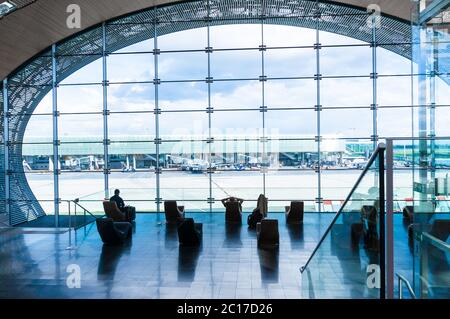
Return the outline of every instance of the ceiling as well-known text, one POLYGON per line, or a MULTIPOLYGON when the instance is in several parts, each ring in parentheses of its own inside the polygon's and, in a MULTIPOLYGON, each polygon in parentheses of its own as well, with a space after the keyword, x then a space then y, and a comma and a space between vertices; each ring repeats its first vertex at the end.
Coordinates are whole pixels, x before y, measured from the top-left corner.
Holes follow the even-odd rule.
MULTIPOLYGON (((69 29, 66 24, 66 20, 69 15, 66 11, 68 5, 73 3, 73 0, 35 0, 28 3, 24 6, 0 19, 0 70, 0 79, 7 77, 10 73, 37 54, 54 44, 76 33, 105 21, 140 10, 166 4, 181 2, 181 0, 135 0, 131 1, 115 0, 79 0, 75 2, 81 7, 81 29, 69 29)), ((411 6, 411 0, 335 0, 327 2, 332 2, 359 7, 365 10, 369 4, 375 3, 379 5, 383 14, 393 16, 403 20, 410 20, 411 6)))

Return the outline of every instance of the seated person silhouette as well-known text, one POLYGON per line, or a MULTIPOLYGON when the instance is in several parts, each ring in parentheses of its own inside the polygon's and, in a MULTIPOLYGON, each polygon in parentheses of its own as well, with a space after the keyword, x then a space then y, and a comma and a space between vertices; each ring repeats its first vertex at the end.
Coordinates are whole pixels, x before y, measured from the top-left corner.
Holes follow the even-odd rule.
POLYGON ((115 189, 114 194, 110 199, 111 202, 115 202, 120 211, 124 213, 128 216, 129 216, 129 220, 134 220, 135 218, 136 213, 135 212, 135 208, 131 206, 125 206, 124 200, 118 195, 120 195, 120 191, 119 189, 115 189))
POLYGON ((241 206, 244 200, 239 198, 233 197, 230 197, 220 200, 226 209, 226 211, 225 218, 227 222, 241 222, 242 206, 241 206))
POLYGON ((242 210, 242 208, 241 206, 244 200, 239 198, 230 196, 230 197, 222 199, 221 201, 225 208, 230 204, 228 203, 233 203, 238 202, 239 204, 240 209, 242 210))

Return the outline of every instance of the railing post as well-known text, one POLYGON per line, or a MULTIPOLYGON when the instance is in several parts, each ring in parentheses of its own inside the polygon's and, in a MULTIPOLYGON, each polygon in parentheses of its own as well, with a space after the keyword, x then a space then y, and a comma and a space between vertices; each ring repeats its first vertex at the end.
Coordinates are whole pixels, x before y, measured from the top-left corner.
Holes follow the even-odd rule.
MULTIPOLYGON (((69 208, 69 223, 68 221, 69 227, 69 244, 66 250, 74 250, 76 249, 76 245, 72 245, 72 229, 71 216, 71 212, 69 208)), ((75 212, 76 210, 76 204, 75 206, 75 212)), ((70 204, 69 202, 69 206, 70 208, 70 204)))
POLYGON ((393 139, 387 139, 386 142, 386 259, 387 293, 387 299, 394 299, 394 229, 393 220, 394 208, 393 210, 394 202, 393 179, 393 139))
POLYGON ((385 153, 385 146, 380 143, 380 148, 384 148, 384 149, 381 149, 378 155, 379 171, 379 221, 380 239, 379 243, 380 249, 380 256, 379 260, 380 264, 380 299, 386 299, 386 246, 386 242, 385 238, 386 234, 385 229, 385 183, 384 173, 385 175, 384 163, 385 153))

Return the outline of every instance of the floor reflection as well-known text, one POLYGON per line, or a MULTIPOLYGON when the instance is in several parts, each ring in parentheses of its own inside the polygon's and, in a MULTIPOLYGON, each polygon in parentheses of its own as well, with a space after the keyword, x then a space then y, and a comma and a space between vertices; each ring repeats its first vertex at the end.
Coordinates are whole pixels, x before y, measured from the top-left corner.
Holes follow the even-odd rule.
POLYGON ((265 248, 267 249, 258 248, 258 253, 260 265, 261 275, 261 281, 264 283, 277 283, 279 280, 279 248, 265 248))
POLYGON ((224 247, 234 248, 238 248, 242 247, 241 233, 242 225, 240 224, 226 224, 225 227, 225 234, 224 247))
POLYGON ((287 228, 291 244, 291 249, 295 250, 293 249, 299 250, 304 249, 304 230, 303 223, 295 225, 291 225, 287 224, 286 227, 287 228))
MULTIPOLYGON (((277 295, 300 299, 306 276, 300 276, 299 267, 303 266, 334 215, 330 214, 306 214, 304 225, 288 226, 284 223, 284 214, 272 214, 271 218, 279 219, 280 245, 278 250, 257 249, 256 230, 247 230, 247 225, 226 227, 222 214, 202 214, 190 213, 195 220, 204 224, 203 247, 179 247, 177 227, 158 223, 157 214, 138 214, 132 242, 121 246, 103 246, 95 226, 89 231, 78 230, 75 250, 68 250, 68 233, 44 235, 1 231, 0 240, 0 297, 5 298, 133 298, 232 298, 242 296, 250 298, 266 298, 277 295), (70 264, 78 264, 82 271, 82 289, 68 289, 66 285, 66 267, 70 264)), ((361 291, 361 278, 367 264, 373 262, 374 257, 367 253, 361 243, 357 251, 350 250, 350 229, 346 226, 341 229, 336 228, 326 242, 322 263, 312 262, 310 269, 317 298, 325 291, 326 297, 343 296, 362 298, 368 291, 361 291), (318 272, 321 266, 330 270, 325 272, 318 272)), ((396 219, 396 259, 395 270, 407 276, 412 273, 412 258, 408 248, 407 235, 400 219, 396 219)), ((445 276, 444 272, 436 272, 431 264, 430 270, 445 276)), ((303 290, 304 297, 308 297, 308 291, 303 290)))
POLYGON ((194 281, 196 270, 197 265, 200 254, 202 250, 202 245, 198 246, 187 246, 179 245, 178 264, 178 282, 190 282, 194 281))
POLYGON ((114 288, 114 282, 118 265, 122 257, 130 254, 130 250, 132 243, 131 239, 122 245, 103 245, 98 265, 97 272, 97 280, 104 283, 106 290, 106 297, 109 298, 111 297, 111 293, 114 288))

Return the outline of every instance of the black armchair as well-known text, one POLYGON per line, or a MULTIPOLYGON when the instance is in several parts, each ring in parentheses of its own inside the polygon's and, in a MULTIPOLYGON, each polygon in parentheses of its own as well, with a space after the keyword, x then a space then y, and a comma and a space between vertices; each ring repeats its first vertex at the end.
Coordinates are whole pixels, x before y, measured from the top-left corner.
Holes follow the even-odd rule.
POLYGON ((132 227, 131 223, 127 222, 115 222, 110 218, 100 218, 96 220, 97 229, 103 242, 103 243, 107 244, 112 245, 122 244, 127 239, 131 237, 132 233, 132 227))
POLYGON ((178 206, 176 201, 172 200, 167 200, 169 201, 164 201, 164 207, 166 219, 166 223, 171 224, 175 224, 180 222, 183 221, 185 215, 184 206, 178 206))
POLYGON ((193 218, 186 218, 178 227, 178 231, 179 243, 186 246, 195 246, 200 244, 202 240, 202 223, 195 223, 193 218))

